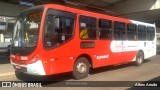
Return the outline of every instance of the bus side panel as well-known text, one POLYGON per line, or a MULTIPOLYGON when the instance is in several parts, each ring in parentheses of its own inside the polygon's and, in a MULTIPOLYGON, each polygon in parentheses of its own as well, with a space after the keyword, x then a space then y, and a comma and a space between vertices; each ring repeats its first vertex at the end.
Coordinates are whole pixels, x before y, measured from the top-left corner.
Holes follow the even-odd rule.
MULTIPOLYGON (((57 51, 52 52, 50 51, 46 52, 44 52, 42 56, 43 58, 43 62, 45 70, 47 75, 54 74, 63 73, 64 72, 68 72, 73 70, 74 60, 75 62, 75 58, 72 54, 73 57, 66 56, 60 55, 62 56, 58 56, 57 53, 56 55, 57 51)), ((65 51, 64 54, 66 54, 65 51)))
POLYGON ((139 41, 139 50, 143 50, 144 54, 144 59, 146 59, 155 55, 156 55, 156 46, 154 41, 139 41))
POLYGON ((153 41, 147 41, 146 44, 146 48, 144 53, 145 55, 145 59, 146 59, 155 55, 156 55, 156 43, 153 41))
POLYGON ((72 51, 70 47, 71 47, 70 45, 73 45, 69 43, 73 43, 71 42, 73 41, 69 42, 63 45, 53 49, 53 50, 44 51, 42 55, 44 62, 47 61, 47 64, 45 68, 46 68, 45 70, 50 74, 56 74, 66 72, 72 71, 73 70, 73 66, 76 58, 77 56, 75 52, 76 49, 73 48, 77 48, 73 46, 72 47, 72 51))
MULTIPOLYGON (((125 58, 127 59, 124 58, 125 54, 123 54, 122 50, 122 46, 120 45, 121 46, 116 46, 122 43, 121 41, 117 41, 105 40, 100 40, 96 42, 96 46, 94 50, 92 51, 96 53, 92 55, 93 59, 93 67, 95 68, 103 66, 118 64, 122 63, 127 61, 127 62, 129 61, 127 57, 125 58), (111 43, 112 41, 112 45, 111 43)), ((130 54, 133 56, 131 58, 130 56, 130 61, 134 58, 134 56, 133 58, 134 54, 130 54)))
POLYGON ((109 60, 110 56, 109 58, 111 52, 110 49, 110 45, 111 41, 109 40, 97 40, 95 43, 95 49, 94 47, 92 51, 89 52, 92 53, 92 59, 93 57, 92 63, 93 61, 93 66, 94 68, 102 66, 105 66, 110 63, 109 60))
POLYGON ((112 64, 119 64, 124 62, 123 51, 123 41, 119 40, 120 41, 114 41, 116 40, 112 41, 110 46, 111 52, 112 52, 110 56, 110 61, 111 59, 112 64))
POLYGON ((115 42, 114 40, 114 44, 113 43, 111 47, 111 42, 113 42, 113 41, 109 40, 97 40, 95 44, 96 45, 95 48, 91 49, 93 50, 89 49, 88 49, 85 51, 83 52, 88 52, 91 57, 92 57, 93 67, 94 68, 100 67, 103 66, 118 64, 122 63, 124 59, 122 57, 122 47, 116 48, 117 46, 116 47, 117 43, 118 43, 118 44, 122 42, 116 41, 115 42))
MULTIPOLYGON (((128 42, 130 41, 123 42, 124 46, 121 45, 122 42, 120 41, 116 41, 104 40, 100 40, 96 42, 96 46, 93 51, 94 52, 96 53, 91 54, 93 59, 93 66, 94 68, 103 66, 112 65, 119 64, 127 62, 131 62, 136 55, 137 51, 137 45, 139 44, 134 44, 136 45, 132 44, 136 42, 128 42), (130 44, 127 44, 128 43, 130 44)), ((83 51, 85 52, 89 52, 89 50, 87 51, 83 51)))
POLYGON ((137 54, 139 42, 137 41, 123 41, 123 54, 122 55, 124 63, 125 62, 131 62, 137 54))
POLYGON ((123 52, 122 56, 123 58, 123 62, 121 63, 130 62, 131 62, 137 54, 137 51, 126 51, 128 52, 123 52))

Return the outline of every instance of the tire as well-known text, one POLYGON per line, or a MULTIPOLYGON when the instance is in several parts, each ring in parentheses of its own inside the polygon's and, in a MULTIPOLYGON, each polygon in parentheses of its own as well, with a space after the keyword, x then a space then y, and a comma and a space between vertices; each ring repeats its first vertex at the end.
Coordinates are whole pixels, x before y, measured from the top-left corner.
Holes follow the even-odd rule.
POLYGON ((86 78, 88 76, 90 69, 89 65, 90 65, 88 61, 85 57, 81 57, 79 58, 78 58, 74 65, 73 70, 73 74, 74 78, 78 80, 81 79, 86 78))
POLYGON ((144 56, 143 53, 139 52, 138 51, 136 58, 135 65, 138 66, 142 65, 144 60, 144 56))

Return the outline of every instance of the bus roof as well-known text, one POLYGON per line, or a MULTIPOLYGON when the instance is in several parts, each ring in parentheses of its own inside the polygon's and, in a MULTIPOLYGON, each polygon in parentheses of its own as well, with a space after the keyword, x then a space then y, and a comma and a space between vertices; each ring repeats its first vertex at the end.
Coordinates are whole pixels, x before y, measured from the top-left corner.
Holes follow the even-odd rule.
POLYGON ((78 9, 66 6, 64 6, 56 4, 44 4, 43 6, 47 8, 53 8, 53 9, 65 11, 70 12, 77 13, 83 15, 94 17, 99 18, 106 19, 114 21, 118 21, 127 23, 131 23, 140 25, 144 25, 148 26, 155 27, 155 24, 146 23, 138 21, 127 19, 118 17, 105 14, 98 13, 85 10, 78 9))

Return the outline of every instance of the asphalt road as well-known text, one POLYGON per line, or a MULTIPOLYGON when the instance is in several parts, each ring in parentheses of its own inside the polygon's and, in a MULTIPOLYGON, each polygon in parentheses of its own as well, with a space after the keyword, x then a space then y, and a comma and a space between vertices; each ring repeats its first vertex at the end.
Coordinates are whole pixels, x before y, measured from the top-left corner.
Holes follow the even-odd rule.
MULTIPOLYGON (((160 81, 160 55, 156 55, 156 56, 150 58, 144 61, 146 62, 140 66, 136 66, 131 63, 123 65, 114 66, 110 66, 99 68, 92 70, 90 74, 87 78, 78 81, 115 81, 160 81)), ((0 59, 2 62, 0 64, 0 81, 22 81, 18 79, 17 79, 14 74, 14 70, 8 59, 4 57, 0 57, 0 59)), ((71 73, 64 73, 66 74, 54 75, 47 78, 41 77, 37 77, 25 75, 24 74, 22 80, 26 81, 30 80, 34 81, 39 80, 44 80, 55 81, 53 80, 60 81, 77 81, 71 75, 71 73)), ((103 88, 97 87, 73 87, 54 87, 54 89, 64 89, 75 90, 75 89, 79 90, 83 89, 84 90, 91 90, 98 89, 100 90, 108 88, 110 90, 110 89, 119 90, 125 90, 123 89, 132 90, 136 88, 125 86, 127 87, 107 87, 103 88)), ((152 87, 146 87, 144 88, 137 88, 140 90, 144 90, 149 89, 147 90, 156 89, 158 90, 158 88, 152 87)), ((47 83, 46 86, 51 86, 56 84, 60 82, 49 82, 51 83, 47 83)), ((39 88, 39 90, 47 88, 47 90, 50 89, 52 89, 52 87, 48 88, 46 87, 44 88, 39 88)), ((102 82, 97 82, 97 84, 101 83, 102 82)), ((32 88, 28 89, 31 90, 31 89, 32 88)))

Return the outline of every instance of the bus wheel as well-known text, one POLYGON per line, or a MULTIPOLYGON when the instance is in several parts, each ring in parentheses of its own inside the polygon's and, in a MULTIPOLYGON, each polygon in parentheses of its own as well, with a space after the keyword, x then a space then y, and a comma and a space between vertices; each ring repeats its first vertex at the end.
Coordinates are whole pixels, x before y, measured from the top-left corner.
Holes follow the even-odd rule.
POLYGON ((78 58, 78 59, 75 63, 73 69, 73 75, 75 78, 76 79, 82 79, 87 77, 90 69, 88 60, 84 57, 82 57, 78 58))
POLYGON ((138 66, 139 66, 143 63, 144 57, 142 53, 140 52, 138 52, 136 58, 135 64, 138 66))

